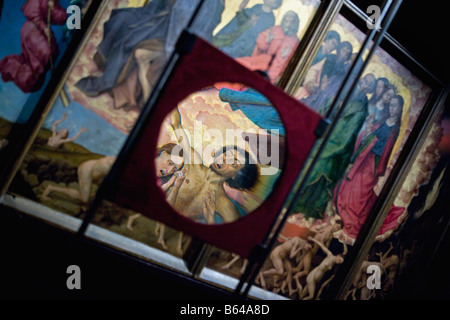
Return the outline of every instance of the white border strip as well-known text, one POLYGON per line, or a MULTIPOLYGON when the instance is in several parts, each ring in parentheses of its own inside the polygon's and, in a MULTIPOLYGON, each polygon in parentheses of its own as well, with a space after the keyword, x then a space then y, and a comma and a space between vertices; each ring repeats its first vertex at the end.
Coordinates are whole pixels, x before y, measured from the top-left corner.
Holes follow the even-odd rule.
MULTIPOLYGON (((170 254, 137 241, 92 224, 90 224, 86 231, 86 237, 143 258, 153 263, 185 274, 190 275, 189 269, 188 271, 183 260, 170 254)), ((6 194, 0 198, 0 203, 12 208, 30 215, 72 232, 77 232, 82 223, 82 220, 63 213, 23 197, 6 194)), ((199 277, 202 280, 212 284, 233 290, 237 287, 239 280, 206 267, 202 271, 199 277)), ((249 295, 257 299, 266 300, 290 300, 282 296, 254 286, 249 291, 249 295)))
MULTIPOLYGON (((239 284, 239 280, 231 277, 227 275, 211 269, 206 267, 205 267, 200 274, 200 278, 205 281, 215 284, 218 284, 229 288, 234 290, 237 286, 239 284)), ((249 291, 249 296, 262 300, 291 300, 285 297, 263 289, 256 286, 252 286, 249 291)))
POLYGON ((51 223, 70 231, 77 232, 83 222, 79 219, 66 214, 63 214, 53 209, 28 199, 17 196, 7 194, 2 197, 1 202, 4 205, 51 223))
POLYGON ((85 236, 115 248, 144 258, 156 264, 190 275, 189 271, 185 265, 183 260, 168 253, 149 246, 144 243, 129 238, 92 224, 90 224, 86 231, 85 236))

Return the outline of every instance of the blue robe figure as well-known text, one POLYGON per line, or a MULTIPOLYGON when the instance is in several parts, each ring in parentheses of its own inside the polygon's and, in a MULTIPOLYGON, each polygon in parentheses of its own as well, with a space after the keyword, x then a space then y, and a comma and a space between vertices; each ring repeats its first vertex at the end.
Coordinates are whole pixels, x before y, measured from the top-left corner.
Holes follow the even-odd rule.
POLYGON ((168 31, 168 24, 172 4, 161 0, 152 1, 147 5, 141 8, 124 8, 112 10, 109 20, 104 25, 104 37, 102 41, 98 46, 96 55, 94 59, 99 68, 103 70, 103 74, 99 77, 91 76, 81 79, 76 85, 82 92, 89 96, 96 96, 110 89, 115 85, 124 65, 125 65, 134 49, 139 43, 149 38, 160 39, 165 39, 168 31))
POLYGON ((219 98, 223 101, 229 103, 233 111, 241 110, 255 125, 270 132, 274 130, 278 130, 278 134, 284 136, 285 134, 285 130, 281 119, 277 111, 269 100, 259 92, 251 88, 244 91, 238 91, 226 88, 222 88, 219 92, 219 98))
MULTIPOLYGON (((95 97, 105 92, 110 92, 120 81, 121 77, 128 75, 136 64, 132 57, 132 53, 141 44, 152 39, 154 50, 161 52, 161 59, 163 63, 174 48, 176 41, 192 15, 200 0, 153 0, 143 7, 122 8, 112 10, 109 20, 104 23, 104 36, 102 41, 99 45, 94 60, 97 65, 104 73, 100 76, 89 76, 79 80, 76 86, 86 95, 95 97)), ((212 33, 215 27, 219 24, 224 6, 224 0, 205 0, 198 14, 199 19, 194 25, 193 32, 207 40, 212 40, 212 33)))
POLYGON ((248 56, 251 56, 256 45, 256 40, 259 34, 275 25, 275 17, 272 10, 279 8, 283 2, 280 0, 269 4, 265 4, 270 2, 265 0, 263 4, 257 4, 250 8, 243 9, 242 11, 237 12, 236 16, 222 29, 214 36, 212 44, 233 58, 248 56), (269 12, 267 10, 267 6, 271 8, 269 12))

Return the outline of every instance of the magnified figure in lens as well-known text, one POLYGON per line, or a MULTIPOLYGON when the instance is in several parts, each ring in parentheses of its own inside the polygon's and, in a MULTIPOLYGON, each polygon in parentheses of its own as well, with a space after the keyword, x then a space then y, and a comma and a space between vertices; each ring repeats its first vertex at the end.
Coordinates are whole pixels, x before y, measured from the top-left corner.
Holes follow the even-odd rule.
MULTIPOLYGON (((198 222, 210 224, 224 222, 232 222, 236 220, 240 217, 240 212, 236 206, 226 193, 224 187, 225 182, 229 186, 236 189, 243 190, 252 188, 256 183, 259 176, 259 169, 256 163, 250 156, 248 152, 235 146, 224 147, 221 151, 215 154, 213 163, 209 166, 203 165, 203 160, 199 153, 191 147, 187 136, 181 124, 181 117, 177 108, 171 114, 171 125, 177 138, 183 152, 184 164, 184 168, 186 171, 186 177, 178 193, 177 198, 173 205, 174 209, 183 215, 198 222), (205 200, 206 198, 210 204, 212 195, 214 198, 214 214, 210 214, 205 215, 205 200)), ((210 210, 206 210, 209 214, 210 210)))
MULTIPOLYGON (((171 155, 172 151, 177 145, 173 143, 168 143, 157 149, 157 157, 155 163, 160 187, 166 194, 166 199, 169 204, 172 204, 176 199, 179 189, 185 178, 186 171, 182 170, 183 164, 183 158, 179 157, 177 164, 172 160, 171 155)), ((163 249, 168 249, 164 239, 165 229, 165 225, 158 222, 156 224, 155 233, 158 237, 157 242, 161 245, 163 249)), ((127 229, 133 232, 133 222, 141 216, 140 212, 129 217, 127 224, 127 229)))

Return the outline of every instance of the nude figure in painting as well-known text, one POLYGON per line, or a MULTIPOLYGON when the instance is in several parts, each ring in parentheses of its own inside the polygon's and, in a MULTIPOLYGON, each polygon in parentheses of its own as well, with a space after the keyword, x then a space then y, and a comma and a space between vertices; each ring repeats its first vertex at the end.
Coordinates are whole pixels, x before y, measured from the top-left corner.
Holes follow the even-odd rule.
POLYGON ((224 183, 226 183, 231 187, 242 190, 251 188, 257 181, 259 174, 259 170, 256 164, 252 161, 248 152, 236 147, 226 147, 220 152, 215 155, 214 161, 209 167, 203 164, 203 161, 199 153, 190 146, 188 138, 184 130, 181 125, 181 118, 178 110, 174 110, 171 114, 171 124, 179 143, 182 148, 184 156, 184 169, 186 169, 186 178, 180 189, 177 199, 173 206, 175 210, 187 217, 195 220, 199 222, 210 223, 216 223, 217 221, 230 222, 234 221, 239 218, 239 212, 235 205, 227 195, 224 189, 224 183), (202 214, 203 208, 203 198, 206 197, 208 192, 214 192, 215 196, 215 216, 206 217, 202 214))
POLYGON ((57 126, 62 122, 67 119, 67 116, 65 112, 60 120, 56 120, 52 125, 52 135, 48 140, 47 145, 52 147, 57 148, 61 146, 65 143, 74 141, 78 138, 81 133, 86 132, 89 130, 86 128, 81 128, 72 138, 68 138, 69 134, 69 131, 65 128, 58 131, 57 126))

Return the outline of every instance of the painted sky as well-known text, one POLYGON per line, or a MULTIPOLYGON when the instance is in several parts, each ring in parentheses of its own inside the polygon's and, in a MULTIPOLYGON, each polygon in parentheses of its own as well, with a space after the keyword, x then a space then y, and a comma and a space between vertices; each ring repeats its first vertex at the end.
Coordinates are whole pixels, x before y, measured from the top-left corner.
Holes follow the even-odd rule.
POLYGON ((69 137, 73 137, 81 128, 88 128, 88 132, 82 132, 75 142, 93 152, 107 156, 114 156, 119 153, 127 137, 127 136, 116 129, 103 118, 74 101, 71 101, 69 107, 64 107, 59 96, 53 106, 43 125, 44 128, 51 129, 53 122, 61 119, 65 112, 67 115, 67 119, 57 126, 58 130, 65 128, 69 130, 69 137))

